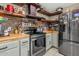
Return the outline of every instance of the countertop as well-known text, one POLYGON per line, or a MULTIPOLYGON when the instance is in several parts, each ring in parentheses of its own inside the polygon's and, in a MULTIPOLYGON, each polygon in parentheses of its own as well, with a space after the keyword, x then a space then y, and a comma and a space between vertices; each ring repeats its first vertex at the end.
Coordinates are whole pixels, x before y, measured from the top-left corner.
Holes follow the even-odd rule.
POLYGON ((0 42, 9 41, 18 40, 24 38, 29 38, 29 35, 27 34, 11 34, 8 36, 0 37, 0 42))
MULTIPOLYGON (((7 41, 11 41, 18 40, 24 38, 29 38, 29 34, 25 34, 21 33, 22 34, 11 34, 8 36, 0 37, 0 43, 3 42, 7 41)), ((46 30, 42 32, 49 34, 47 33, 50 33, 57 34, 58 32, 58 31, 46 30)))
POLYGON ((52 30, 44 30, 43 32, 48 34, 49 33, 58 33, 58 31, 52 30))

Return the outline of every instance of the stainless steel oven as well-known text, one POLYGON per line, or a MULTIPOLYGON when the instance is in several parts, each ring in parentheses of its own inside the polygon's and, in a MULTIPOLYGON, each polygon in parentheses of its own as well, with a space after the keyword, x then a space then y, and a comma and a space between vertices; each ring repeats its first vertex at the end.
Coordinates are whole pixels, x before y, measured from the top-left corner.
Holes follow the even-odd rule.
POLYGON ((45 54, 46 50, 46 48, 45 37, 46 36, 42 35, 36 34, 38 35, 32 35, 31 38, 31 48, 30 46, 31 50, 31 56, 41 56, 45 54))

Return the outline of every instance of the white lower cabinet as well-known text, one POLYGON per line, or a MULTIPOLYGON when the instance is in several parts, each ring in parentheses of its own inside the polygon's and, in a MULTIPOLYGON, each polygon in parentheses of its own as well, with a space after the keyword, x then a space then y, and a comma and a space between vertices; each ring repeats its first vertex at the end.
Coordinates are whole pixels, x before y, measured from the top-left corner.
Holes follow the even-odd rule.
POLYGON ((28 56, 29 54, 29 38, 23 38, 25 39, 21 39, 20 42, 21 43, 20 46, 21 50, 20 48, 21 54, 19 55, 24 56, 28 56))
POLYGON ((52 46, 56 48, 58 48, 58 32, 54 32, 52 33, 47 33, 46 36, 46 50, 50 49, 52 46))
POLYGON ((28 56, 29 54, 29 38, 24 38, 19 40, 7 42, 5 43, 1 43, 0 46, 0 56, 28 56))
POLYGON ((19 51, 18 47, 16 48, 14 48, 7 51, 5 51, 1 53, 0 52, 0 56, 19 56, 19 52, 18 49, 19 51))
POLYGON ((53 33, 53 46, 57 48, 58 48, 58 33, 56 32, 57 33, 53 33))
POLYGON ((54 37, 53 39, 53 33, 51 33, 51 37, 52 45, 53 47, 53 41, 54 37))
POLYGON ((49 34, 46 34, 46 50, 50 49, 52 46, 52 42, 51 33, 47 33, 49 34))
POLYGON ((0 44, 0 56, 19 56, 19 41, 10 41, 12 42, 8 42, 0 44))
POLYGON ((28 47, 22 47, 21 52, 21 56, 28 56, 29 54, 28 47))

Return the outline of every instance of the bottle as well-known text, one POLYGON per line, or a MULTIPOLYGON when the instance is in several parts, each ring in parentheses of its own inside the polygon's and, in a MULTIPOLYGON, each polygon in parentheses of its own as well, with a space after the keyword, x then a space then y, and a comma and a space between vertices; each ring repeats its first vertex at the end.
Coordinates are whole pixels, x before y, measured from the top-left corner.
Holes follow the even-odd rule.
POLYGON ((14 29, 14 34, 18 34, 18 28, 16 26, 14 29))

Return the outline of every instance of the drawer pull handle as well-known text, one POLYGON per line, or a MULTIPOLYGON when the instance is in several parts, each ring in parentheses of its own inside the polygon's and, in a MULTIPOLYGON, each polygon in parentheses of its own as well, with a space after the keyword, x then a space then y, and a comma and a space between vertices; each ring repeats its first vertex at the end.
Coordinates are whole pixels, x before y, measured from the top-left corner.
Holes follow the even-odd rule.
POLYGON ((4 50, 4 49, 8 48, 7 45, 6 47, 0 48, 0 50, 4 50))

